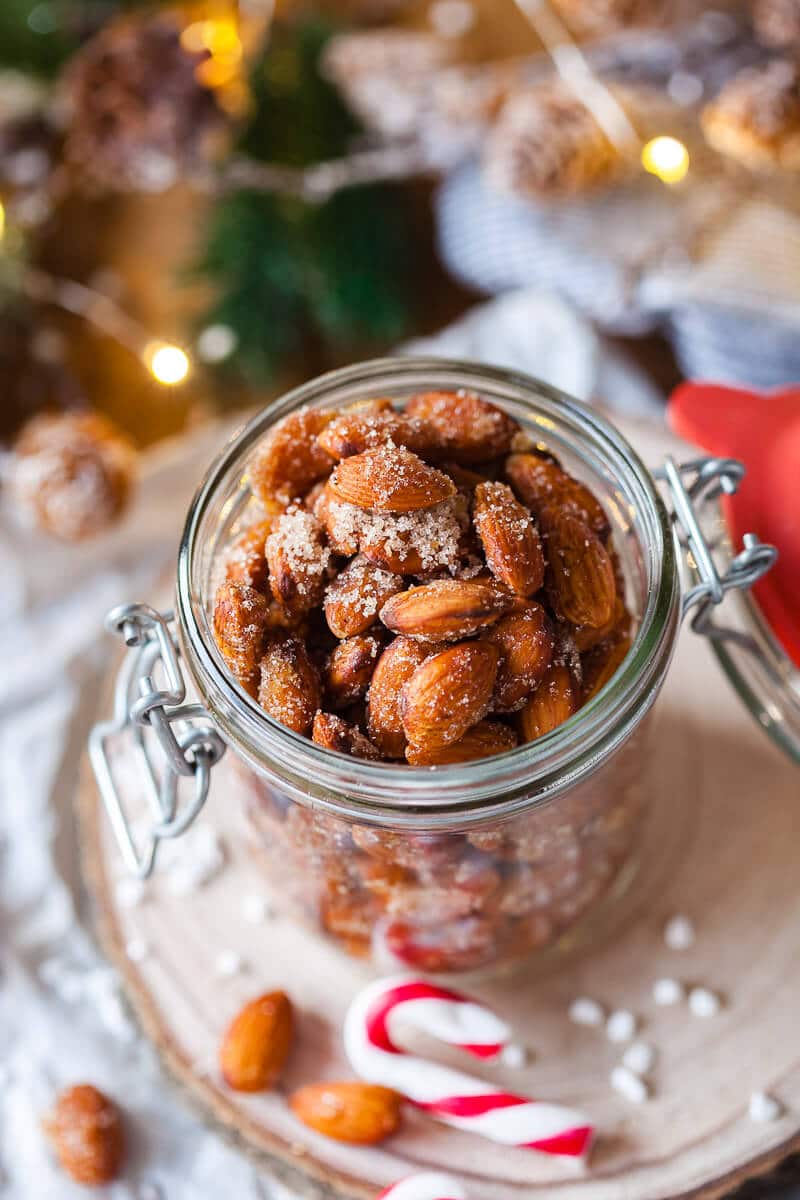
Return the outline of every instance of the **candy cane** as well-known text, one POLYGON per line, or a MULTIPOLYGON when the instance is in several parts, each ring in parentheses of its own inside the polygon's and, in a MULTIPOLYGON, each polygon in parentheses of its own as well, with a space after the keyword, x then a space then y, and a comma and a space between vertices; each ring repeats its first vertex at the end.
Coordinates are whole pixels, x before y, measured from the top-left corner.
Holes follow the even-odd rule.
POLYGON ((460 1184, 449 1175, 436 1172, 425 1172, 404 1178, 381 1192, 376 1200, 466 1200, 466 1195, 460 1184))
POLYGON ((367 1081, 392 1088, 442 1122, 504 1144, 582 1161, 588 1154, 595 1131, 586 1117, 568 1108, 509 1093, 476 1077, 404 1052, 394 1041, 394 1025, 402 1022, 482 1059, 496 1056, 508 1042, 511 1030, 493 1012, 464 996, 417 979, 399 978, 375 981, 362 990, 352 1002, 344 1022, 345 1051, 356 1073, 367 1081))

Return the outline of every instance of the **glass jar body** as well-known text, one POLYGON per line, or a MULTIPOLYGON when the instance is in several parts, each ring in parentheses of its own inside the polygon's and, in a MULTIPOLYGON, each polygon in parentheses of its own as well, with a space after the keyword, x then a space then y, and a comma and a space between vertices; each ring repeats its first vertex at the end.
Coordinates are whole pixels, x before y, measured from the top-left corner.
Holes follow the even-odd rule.
POLYGON ((644 811, 644 774, 649 761, 644 722, 665 677, 679 624, 680 594, 669 520, 651 477, 624 439, 596 413, 531 379, 467 364, 412 360, 388 360, 334 373, 292 393, 245 427, 214 464, 189 513, 179 564, 178 615, 184 657, 203 701, 238 760, 245 785, 249 826, 269 884, 348 951, 437 972, 476 970, 518 958, 551 945, 620 888, 635 860, 644 811), (572 719, 538 740, 494 758, 434 769, 365 762, 327 751, 273 722, 229 675, 214 644, 211 616, 221 554, 253 514, 247 467, 253 449, 275 421, 304 404, 334 408, 373 396, 388 396, 398 404, 417 391, 471 389, 510 411, 535 441, 545 441, 567 468, 591 487, 608 512, 616 560, 637 629, 632 647, 616 674, 572 719))

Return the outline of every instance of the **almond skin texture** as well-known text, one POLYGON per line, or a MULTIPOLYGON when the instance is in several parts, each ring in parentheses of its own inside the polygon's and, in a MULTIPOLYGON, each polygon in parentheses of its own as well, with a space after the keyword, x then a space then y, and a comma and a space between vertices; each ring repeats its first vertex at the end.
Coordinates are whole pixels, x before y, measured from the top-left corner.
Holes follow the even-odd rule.
POLYGON ((540 537, 528 510, 516 500, 510 486, 495 482, 484 482, 475 488, 474 523, 483 547, 487 563, 495 577, 517 594, 526 597, 532 596, 541 588, 544 581, 545 565, 540 537))
POLYGON ((53 1111, 42 1124, 53 1145, 63 1170, 78 1184, 94 1187, 112 1182, 119 1174, 124 1152, 124 1139, 121 1115, 118 1108, 107 1096, 92 1085, 83 1084, 70 1087, 58 1096, 53 1111))
POLYGON ((425 463, 416 455, 402 447, 382 446, 343 460, 331 474, 329 486, 335 497, 360 508, 383 512, 406 513, 430 507, 455 494, 455 485, 449 477, 425 463))
POLYGON ((260 682, 257 701, 273 718, 298 734, 307 734, 312 724, 315 712, 321 704, 322 694, 319 672, 310 657, 303 640, 295 635, 272 637, 260 662, 260 682))
POLYGON ((457 641, 488 627, 496 622, 510 606, 510 598, 488 581, 443 579, 394 595, 383 607, 380 614, 382 622, 394 632, 428 641, 457 641))
POLYGON ((227 1085, 238 1092, 257 1092, 270 1088, 279 1078, 289 1053, 293 1037, 294 1022, 291 1003, 285 992, 278 991, 265 994, 251 1001, 242 1008, 226 1031, 220 1050, 220 1068, 227 1085))
POLYGON ((344 708, 363 698, 366 694, 382 648, 381 642, 374 635, 357 635, 337 643, 327 661, 324 674, 325 691, 334 708, 344 708))
POLYGON ((608 518, 602 506, 590 490, 563 470, 557 463, 535 454, 513 454, 507 460, 505 466, 506 476, 523 503, 538 517, 545 508, 574 508, 597 536, 605 537, 609 531, 608 518))
POLYGON ((407 414, 424 419, 435 431, 438 437, 441 456, 465 465, 482 462, 508 453, 515 434, 519 428, 516 422, 502 410, 472 393, 430 392, 418 394, 410 399, 405 410, 407 414))
POLYGON ((417 669, 403 688, 400 707, 404 730, 408 741, 423 752, 429 753, 458 740, 485 716, 492 697, 500 655, 496 646, 487 643, 471 642, 454 646, 428 659, 417 669))
POLYGON ((385 757, 399 759, 403 757, 407 741, 400 712, 400 702, 403 685, 409 680, 417 668, 434 652, 435 648, 405 637, 397 637, 382 653, 373 673, 368 695, 367 712, 367 727, 371 741, 377 746, 385 757))
POLYGON ((293 508, 281 516, 266 542, 266 556, 269 569, 269 582, 273 596, 290 615, 297 617, 305 615, 322 602, 330 563, 330 554, 321 525, 313 514, 299 508, 293 508))
POLYGON ((523 741, 530 742, 552 731, 573 715, 577 708, 577 699, 571 675, 567 668, 561 665, 553 665, 548 670, 533 695, 522 710, 520 716, 520 732, 523 741))
POLYGON ((402 1097, 390 1089, 358 1081, 314 1084, 302 1088, 291 1095, 289 1102, 293 1112, 304 1124, 331 1139, 357 1145, 373 1145, 394 1134, 400 1125, 402 1097))
POLYGON ((218 589, 214 612, 214 627, 217 643, 226 662, 237 679, 246 684, 251 683, 256 672, 265 644, 270 620, 269 607, 266 598, 253 588, 240 583, 225 583, 218 589))
POLYGON ((518 709, 536 688, 550 665, 554 647, 554 640, 551 622, 541 605, 531 602, 524 610, 510 614, 497 623, 487 636, 487 640, 497 646, 501 654, 496 683, 493 705, 495 711, 512 712, 518 709))
POLYGON ((478 723, 456 742, 429 751, 413 746, 407 746, 406 755, 408 763, 413 766, 435 766, 453 764, 484 758, 508 751, 517 745, 517 737, 513 730, 500 722, 486 720, 478 723))
POLYGON ((256 496, 264 502, 278 500, 285 504, 302 496, 318 480, 327 475, 334 462, 318 443, 318 436, 335 414, 319 410, 303 409, 284 417, 270 432, 254 458, 250 469, 251 485, 256 496))
POLYGON ((363 557, 354 558, 328 587, 325 597, 325 614, 328 625, 336 638, 345 639, 364 632, 378 621, 381 608, 391 596, 402 590, 403 582, 400 576, 375 565, 363 557))
POLYGON ((547 584, 550 601, 557 616, 578 626, 585 625, 596 628, 604 626, 613 618, 616 598, 616 584, 612 563, 604 545, 591 531, 580 516, 567 509, 546 509, 543 514, 543 528, 546 539, 549 566, 547 584))
POLYGON ((423 420, 392 410, 386 410, 376 413, 363 410, 356 410, 336 416, 319 436, 318 443, 331 457, 340 460, 386 444, 391 441, 395 446, 403 446, 424 457, 436 450, 437 439, 434 430, 423 420))
POLYGON ((313 725, 312 738, 314 742, 330 750, 355 757, 373 760, 381 759, 380 751, 355 727, 337 715, 319 711, 315 716, 313 725))

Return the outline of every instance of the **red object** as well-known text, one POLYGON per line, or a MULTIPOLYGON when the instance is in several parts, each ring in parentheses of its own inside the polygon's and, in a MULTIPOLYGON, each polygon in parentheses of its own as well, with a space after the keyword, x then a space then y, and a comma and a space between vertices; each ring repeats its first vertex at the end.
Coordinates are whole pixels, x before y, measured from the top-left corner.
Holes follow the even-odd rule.
POLYGON ((800 385, 783 391, 764 393, 746 391, 715 384, 692 382, 679 386, 669 400, 669 420, 678 434, 714 455, 741 459, 748 471, 735 497, 723 497, 725 518, 736 546, 740 544, 744 533, 753 531, 765 542, 775 545, 780 553, 777 563, 753 589, 766 621, 794 663, 800 667, 800 385))

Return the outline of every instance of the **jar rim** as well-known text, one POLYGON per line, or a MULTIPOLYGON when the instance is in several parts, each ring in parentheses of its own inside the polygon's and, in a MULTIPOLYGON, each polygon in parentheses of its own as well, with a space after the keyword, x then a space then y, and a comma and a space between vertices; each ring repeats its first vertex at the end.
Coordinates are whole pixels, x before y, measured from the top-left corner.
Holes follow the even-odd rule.
POLYGON ((588 774, 628 737, 655 698, 671 657, 679 621, 679 581, 670 520, 652 475, 622 434, 598 412, 557 389, 523 373, 467 361, 428 357, 379 358, 325 373, 279 397, 237 431, 210 466, 189 508, 179 551, 177 579, 177 616, 185 659, 198 690, 226 740, 255 768, 279 775, 283 787, 296 790, 320 806, 360 820, 409 822, 424 812, 427 825, 450 820, 456 812, 462 820, 482 820, 550 799, 588 774), (398 386, 423 378, 426 389, 506 390, 528 406, 535 397, 603 449, 636 494, 649 533, 650 587, 632 647, 614 677, 576 715, 543 737, 491 758, 433 768, 356 759, 325 748, 275 721, 242 689, 224 665, 208 621, 201 617, 192 584, 202 520, 223 482, 278 419, 299 407, 331 398, 331 392, 366 385, 398 386))

